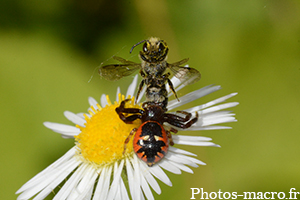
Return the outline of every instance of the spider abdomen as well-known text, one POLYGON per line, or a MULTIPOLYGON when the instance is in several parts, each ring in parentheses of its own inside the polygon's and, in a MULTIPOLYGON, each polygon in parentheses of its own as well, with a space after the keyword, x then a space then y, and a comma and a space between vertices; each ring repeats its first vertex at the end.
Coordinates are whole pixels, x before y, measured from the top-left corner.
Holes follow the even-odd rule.
POLYGON ((153 165, 162 159, 166 154, 168 150, 169 144, 169 143, 166 131, 160 123, 156 121, 146 121, 138 128, 134 137, 133 144, 133 146, 134 150, 139 158, 145 162, 146 162, 148 166, 152 166, 153 165))

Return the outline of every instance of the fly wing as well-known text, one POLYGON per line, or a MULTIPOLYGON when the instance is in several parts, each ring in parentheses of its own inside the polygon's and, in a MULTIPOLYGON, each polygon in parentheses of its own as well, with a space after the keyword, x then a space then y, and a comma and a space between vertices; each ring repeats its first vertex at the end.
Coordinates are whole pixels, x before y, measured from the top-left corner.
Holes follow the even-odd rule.
POLYGON ((182 84, 187 85, 192 84, 200 80, 201 79, 201 75, 199 71, 193 68, 182 66, 178 66, 182 64, 183 64, 189 60, 187 59, 185 59, 178 62, 172 64, 168 64, 169 69, 173 72, 174 76, 180 80, 182 84))
POLYGON ((123 77, 128 76, 134 73, 136 70, 141 68, 141 64, 132 62, 116 56, 113 57, 113 58, 125 64, 116 64, 106 65, 99 68, 98 72, 100 76, 105 78, 106 80, 115 81, 120 79, 123 77))
POLYGON ((117 56, 113 56, 112 58, 124 64, 135 64, 133 65, 139 64, 125 59, 117 56))

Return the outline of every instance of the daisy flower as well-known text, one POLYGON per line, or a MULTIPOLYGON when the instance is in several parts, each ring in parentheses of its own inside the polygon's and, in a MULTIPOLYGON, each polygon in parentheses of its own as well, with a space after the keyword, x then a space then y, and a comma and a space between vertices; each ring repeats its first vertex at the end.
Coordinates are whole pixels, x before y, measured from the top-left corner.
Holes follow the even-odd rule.
MULTIPOLYGON (((160 162, 149 168, 146 163, 140 160, 133 151, 132 142, 128 142, 126 154, 123 154, 124 142, 132 129, 141 125, 140 120, 136 120, 133 124, 125 124, 115 112, 115 108, 119 106, 120 102, 126 98, 131 98, 131 104, 125 106, 136 108, 142 108, 139 103, 135 104, 134 96, 137 85, 137 76, 135 76, 125 95, 121 95, 120 88, 117 89, 116 101, 112 103, 107 95, 101 95, 100 104, 93 98, 88 99, 90 106, 87 113, 81 113, 75 114, 69 111, 64 112, 65 117, 76 125, 74 126, 48 122, 43 123, 46 127, 60 134, 64 138, 75 138, 75 146, 72 148, 60 158, 35 176, 21 187, 17 192, 19 200, 32 199, 43 199, 51 193, 55 188, 60 187, 59 191, 54 196, 53 200, 72 199, 91 199, 96 200, 131 199, 135 200, 142 199, 154 199, 151 189, 159 195, 161 191, 158 180, 172 187, 171 181, 163 170, 169 171, 175 174, 181 174, 182 171, 193 173, 191 167, 198 167, 198 165, 205 165, 205 163, 195 158, 197 155, 187 151, 174 147, 170 147, 166 156, 160 162)), ((216 125, 216 124, 236 121, 233 113, 223 110, 225 109, 236 106, 238 102, 222 103, 227 99, 236 95, 238 93, 233 93, 198 106, 186 110, 194 115, 197 111, 199 116, 198 121, 189 128, 182 130, 199 130, 228 129, 229 127, 216 125)), ((220 89, 220 86, 216 86, 210 85, 190 93, 180 98, 180 103, 177 100, 169 101, 168 110, 171 111, 180 106, 209 94, 220 89)), ((211 138, 199 136, 173 135, 174 144, 198 146, 209 146, 220 147, 211 142, 211 138)), ((177 78, 172 78, 172 82, 177 91, 184 87, 177 78)), ((168 129, 168 124, 164 124, 168 129)), ((140 96, 143 96, 143 90, 140 96)))

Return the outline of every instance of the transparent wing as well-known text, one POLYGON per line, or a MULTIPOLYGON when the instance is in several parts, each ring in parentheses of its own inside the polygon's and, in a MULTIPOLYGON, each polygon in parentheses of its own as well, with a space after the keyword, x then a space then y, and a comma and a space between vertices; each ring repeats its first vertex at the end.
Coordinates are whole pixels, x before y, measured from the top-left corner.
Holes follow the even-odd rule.
POLYGON ((133 64, 137 65, 138 63, 133 62, 122 58, 117 56, 113 56, 112 58, 124 64, 133 64))
POLYGON ((99 68, 98 72, 100 76, 105 78, 106 80, 115 81, 120 79, 123 77, 128 76, 135 72, 136 70, 141 68, 141 64, 132 62, 119 57, 114 56, 113 58, 125 64, 118 64, 106 65, 99 68))
POLYGON ((185 59, 178 62, 170 64, 168 64, 168 68, 172 71, 175 77, 179 79, 182 83, 182 84, 187 85, 192 84, 200 80, 201 79, 201 75, 199 71, 193 68, 180 66, 178 65, 181 65, 187 62, 188 60, 189 59, 185 59))

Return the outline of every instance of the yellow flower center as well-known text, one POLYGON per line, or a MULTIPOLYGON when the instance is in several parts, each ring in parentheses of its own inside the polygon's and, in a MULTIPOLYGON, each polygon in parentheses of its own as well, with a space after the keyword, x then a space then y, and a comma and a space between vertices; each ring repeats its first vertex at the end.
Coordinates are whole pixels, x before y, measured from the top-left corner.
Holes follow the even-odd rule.
MULTIPOLYGON (((95 164, 100 167, 104 165, 109 165, 124 158, 126 156, 133 156, 133 150, 132 141, 131 139, 127 145, 126 152, 127 153, 123 154, 124 147, 124 143, 133 128, 139 127, 141 123, 140 120, 136 120, 131 124, 127 124, 121 120, 115 110, 119 106, 121 101, 125 98, 119 94, 119 102, 111 103, 108 96, 107 97, 108 104, 103 109, 98 103, 96 108, 91 107, 92 111, 88 113, 92 116, 85 115, 85 121, 86 119, 85 128, 78 125, 75 126, 81 129, 81 133, 75 137, 78 152, 77 154, 83 161, 88 162, 95 164)), ((134 98, 130 99, 132 100, 126 103, 126 108, 137 108, 141 109, 141 105, 134 105, 134 98)))

